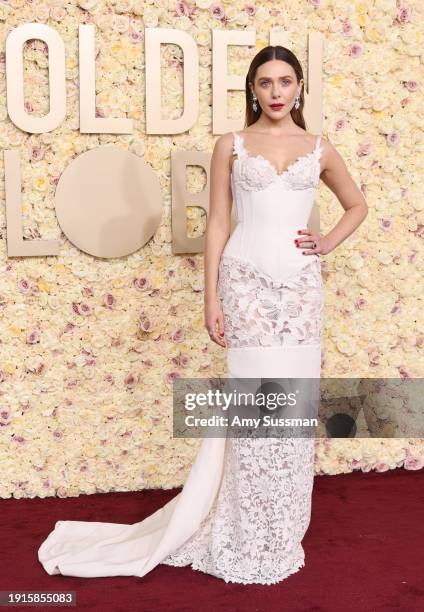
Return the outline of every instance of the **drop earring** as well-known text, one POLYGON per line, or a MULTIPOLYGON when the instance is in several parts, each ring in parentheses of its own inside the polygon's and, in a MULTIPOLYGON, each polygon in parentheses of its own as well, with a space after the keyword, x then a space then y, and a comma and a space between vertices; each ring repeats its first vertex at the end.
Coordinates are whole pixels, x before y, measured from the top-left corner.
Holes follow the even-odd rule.
POLYGON ((258 108, 257 102, 257 98, 256 98, 254 93, 252 93, 253 99, 252 107, 254 112, 257 112, 258 108))
POLYGON ((298 93, 295 99, 295 103, 294 106, 296 110, 298 110, 300 106, 300 96, 298 93))

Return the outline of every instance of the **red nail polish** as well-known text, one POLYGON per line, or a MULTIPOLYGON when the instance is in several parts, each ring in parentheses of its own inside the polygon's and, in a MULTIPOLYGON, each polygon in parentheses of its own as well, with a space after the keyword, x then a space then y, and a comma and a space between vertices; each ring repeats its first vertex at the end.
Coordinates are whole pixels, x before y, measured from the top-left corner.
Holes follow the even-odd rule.
POLYGON ((297 230, 299 231, 296 233, 301 234, 301 230, 297 230))

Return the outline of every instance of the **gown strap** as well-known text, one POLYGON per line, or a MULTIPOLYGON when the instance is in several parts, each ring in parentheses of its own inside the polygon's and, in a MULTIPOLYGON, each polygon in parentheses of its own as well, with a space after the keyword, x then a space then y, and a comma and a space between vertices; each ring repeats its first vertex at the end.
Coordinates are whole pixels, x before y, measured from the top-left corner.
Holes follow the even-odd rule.
POLYGON ((323 151, 321 144, 321 135, 318 135, 315 146, 314 153, 313 157, 316 162, 317 166, 318 169, 319 167, 319 175, 321 172, 321 162, 320 162, 323 151))
POLYGON ((321 139, 321 135, 318 135, 316 142, 315 148, 314 151, 315 153, 319 151, 320 151, 321 147, 320 146, 321 139))
POLYGON ((242 139, 241 135, 234 131, 232 132, 233 138, 233 154, 237 155, 238 159, 242 157, 244 153, 243 139, 242 139))

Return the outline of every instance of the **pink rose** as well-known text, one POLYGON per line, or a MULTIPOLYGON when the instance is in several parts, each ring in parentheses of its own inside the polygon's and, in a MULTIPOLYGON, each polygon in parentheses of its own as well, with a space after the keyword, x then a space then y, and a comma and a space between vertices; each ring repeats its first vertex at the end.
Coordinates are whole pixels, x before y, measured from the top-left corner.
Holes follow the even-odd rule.
POLYGON ((176 4, 175 10, 177 15, 180 17, 188 17, 190 13, 188 7, 184 1, 185 0, 178 0, 176 4))
POLYGON ((140 375, 131 373, 127 375, 124 379, 124 384, 128 387, 132 388, 136 386, 139 382, 139 376, 140 375))
POLYGON ((40 334, 38 330, 33 330, 29 332, 26 339, 27 344, 35 344, 39 342, 40 342, 40 334))
POLYGON ((408 80, 405 84, 405 85, 409 92, 414 92, 418 90, 419 86, 418 82, 415 80, 408 80))
POLYGON ((354 43, 350 45, 349 50, 349 55, 354 58, 359 57, 361 54, 362 56, 363 49, 362 45, 358 43, 354 43))
POLYGON ((399 132, 395 131, 394 131, 386 135, 386 141, 389 146, 393 146, 398 144, 400 140, 400 137, 399 132))
POLYGON ((152 322, 148 317, 144 316, 143 315, 140 319, 139 323, 139 327, 141 331, 145 332, 149 332, 152 330, 153 324, 152 326, 152 322))
POLYGON ((30 282, 25 279, 23 279, 18 282, 18 290, 22 293, 26 294, 30 292, 31 288, 30 282))
POLYGON ((348 19, 344 19, 342 23, 342 33, 346 36, 351 36, 353 32, 353 28, 352 25, 348 19))
POLYGON ((409 456, 405 458, 404 464, 404 468, 408 470, 418 470, 423 468, 424 466, 424 458, 414 455, 410 454, 409 456))
POLYGON ((175 371, 174 371, 166 373, 164 377, 166 383, 171 384, 177 379, 181 377, 179 373, 175 371))
POLYGON ((398 10, 397 17, 397 21, 402 24, 409 22, 411 17, 412 12, 410 8, 408 7, 400 7, 398 10))
POLYGON ((347 126, 347 122, 346 119, 342 118, 337 120, 335 126, 335 130, 338 131, 344 130, 347 126))
POLYGON ((104 294, 103 301, 104 305, 108 308, 112 308, 115 305, 116 301, 114 297, 111 293, 108 292, 104 294))
POLYGON ((225 13, 224 8, 219 4, 212 4, 209 10, 211 14, 215 19, 220 20, 224 19, 225 13))
POLYGON ((179 328, 178 329, 171 333, 171 340, 176 343, 182 342, 184 339, 184 333, 183 329, 179 328))
POLYGON ((148 278, 144 277, 139 277, 141 278, 137 278, 133 279, 132 284, 133 287, 139 290, 145 290, 150 288, 151 284, 148 278))
POLYGON ((256 13, 256 7, 252 4, 245 4, 244 10, 249 17, 253 17, 256 13))

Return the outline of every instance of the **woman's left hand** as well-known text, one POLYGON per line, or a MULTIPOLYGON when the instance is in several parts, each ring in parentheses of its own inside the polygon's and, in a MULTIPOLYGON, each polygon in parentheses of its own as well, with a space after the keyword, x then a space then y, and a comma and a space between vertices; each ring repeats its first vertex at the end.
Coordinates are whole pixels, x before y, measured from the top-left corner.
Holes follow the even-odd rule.
POLYGON ((298 231, 299 236, 295 240, 295 246, 300 249, 305 249, 301 252, 305 255, 325 255, 332 251, 328 240, 325 236, 321 236, 306 228, 298 231))

